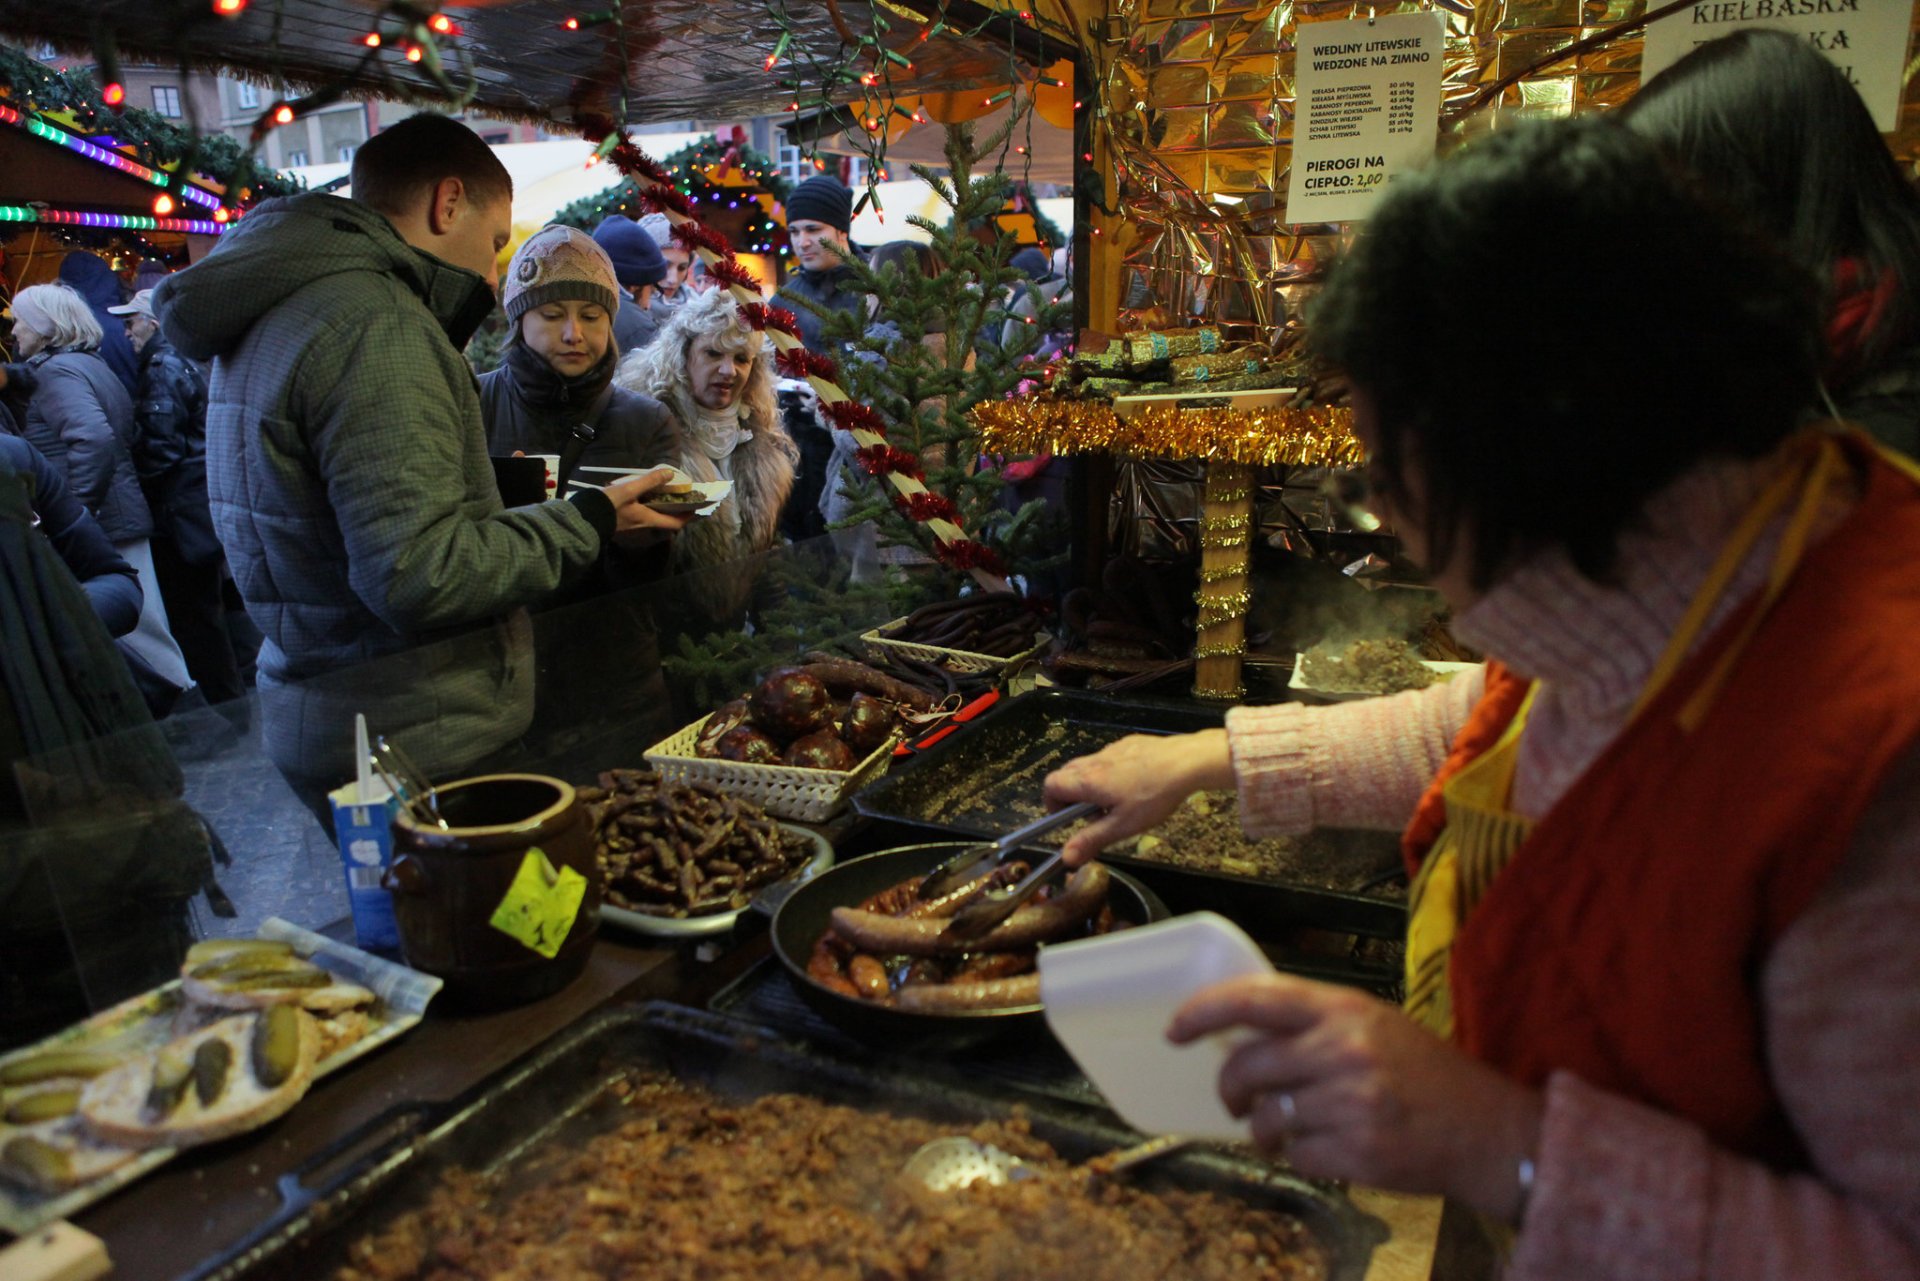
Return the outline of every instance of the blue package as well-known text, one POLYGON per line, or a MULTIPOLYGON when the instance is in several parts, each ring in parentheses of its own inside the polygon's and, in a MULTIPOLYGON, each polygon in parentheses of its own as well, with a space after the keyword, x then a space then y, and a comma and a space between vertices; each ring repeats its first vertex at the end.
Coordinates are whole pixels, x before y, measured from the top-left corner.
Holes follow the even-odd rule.
POLYGON ((358 784, 348 784, 330 793, 339 850, 345 874, 357 947, 398 954, 400 942, 391 893, 382 886, 382 878, 392 859, 392 823, 398 803, 377 783, 365 803, 360 799, 358 784))

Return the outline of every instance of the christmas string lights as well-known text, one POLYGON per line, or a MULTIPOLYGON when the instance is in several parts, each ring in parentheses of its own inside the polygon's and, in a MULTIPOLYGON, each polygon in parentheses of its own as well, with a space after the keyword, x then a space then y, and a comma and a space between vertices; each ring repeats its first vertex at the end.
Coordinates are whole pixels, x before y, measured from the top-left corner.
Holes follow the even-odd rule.
POLYGON ((181 219, 46 208, 34 206, 0 205, 0 223, 42 223, 93 228, 178 232, 217 236, 226 230, 226 225, 212 220, 181 219))

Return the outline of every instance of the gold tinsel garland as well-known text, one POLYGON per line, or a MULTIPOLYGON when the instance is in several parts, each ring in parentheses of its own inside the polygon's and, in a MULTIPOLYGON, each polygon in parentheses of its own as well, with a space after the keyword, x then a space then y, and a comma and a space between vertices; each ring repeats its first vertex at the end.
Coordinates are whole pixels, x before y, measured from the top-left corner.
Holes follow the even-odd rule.
POLYGON ((1356 466, 1364 459, 1364 451, 1350 430, 1351 410, 1341 407, 1249 409, 1148 407, 1123 420, 1104 402, 1035 397, 979 403, 971 412, 986 452, 1015 454, 1107 452, 1121 456, 1178 459, 1200 458, 1268 466, 1356 466))

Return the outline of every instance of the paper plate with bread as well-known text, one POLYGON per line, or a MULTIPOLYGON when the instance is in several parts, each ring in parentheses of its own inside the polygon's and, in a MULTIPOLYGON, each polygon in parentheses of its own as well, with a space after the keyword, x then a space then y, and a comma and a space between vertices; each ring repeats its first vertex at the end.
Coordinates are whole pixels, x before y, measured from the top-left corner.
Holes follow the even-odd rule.
POLYGON ((19 1234, 85 1207, 164 1162, 178 1149, 238 1135, 269 1123, 297 1104, 314 1080, 344 1066, 417 1024, 441 981, 272 918, 255 938, 205 940, 189 949, 178 980, 142 994, 27 1048, 0 1056, 0 1229, 19 1234))
MULTIPOLYGON (((731 480, 697 481, 678 467, 671 467, 673 478, 647 498, 645 505, 654 510, 671 515, 710 515, 734 488, 731 480)), ((575 469, 573 484, 577 486, 603 486, 631 476, 648 474, 649 468, 617 468, 582 466, 575 469)))

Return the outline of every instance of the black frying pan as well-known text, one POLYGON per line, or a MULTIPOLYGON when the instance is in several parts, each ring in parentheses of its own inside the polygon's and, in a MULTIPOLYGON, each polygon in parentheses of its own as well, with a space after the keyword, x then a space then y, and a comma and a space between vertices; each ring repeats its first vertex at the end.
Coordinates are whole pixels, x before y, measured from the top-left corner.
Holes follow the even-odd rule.
MULTIPOLYGON (((1047 1035, 1039 1004, 1002 1009, 933 1014, 902 1010, 841 995, 814 982, 807 974, 807 962, 816 942, 828 928, 833 908, 856 905, 885 889, 929 872, 934 866, 973 843, 942 842, 904 847, 873 854, 829 868, 793 891, 774 914, 771 931, 774 948, 798 992, 811 1008, 840 1029, 891 1049, 956 1049, 1015 1033, 1025 1036, 1047 1035)), ((1169 912, 1158 897, 1131 877, 1114 869, 1109 900, 1116 918, 1138 925, 1166 918, 1169 912)))

